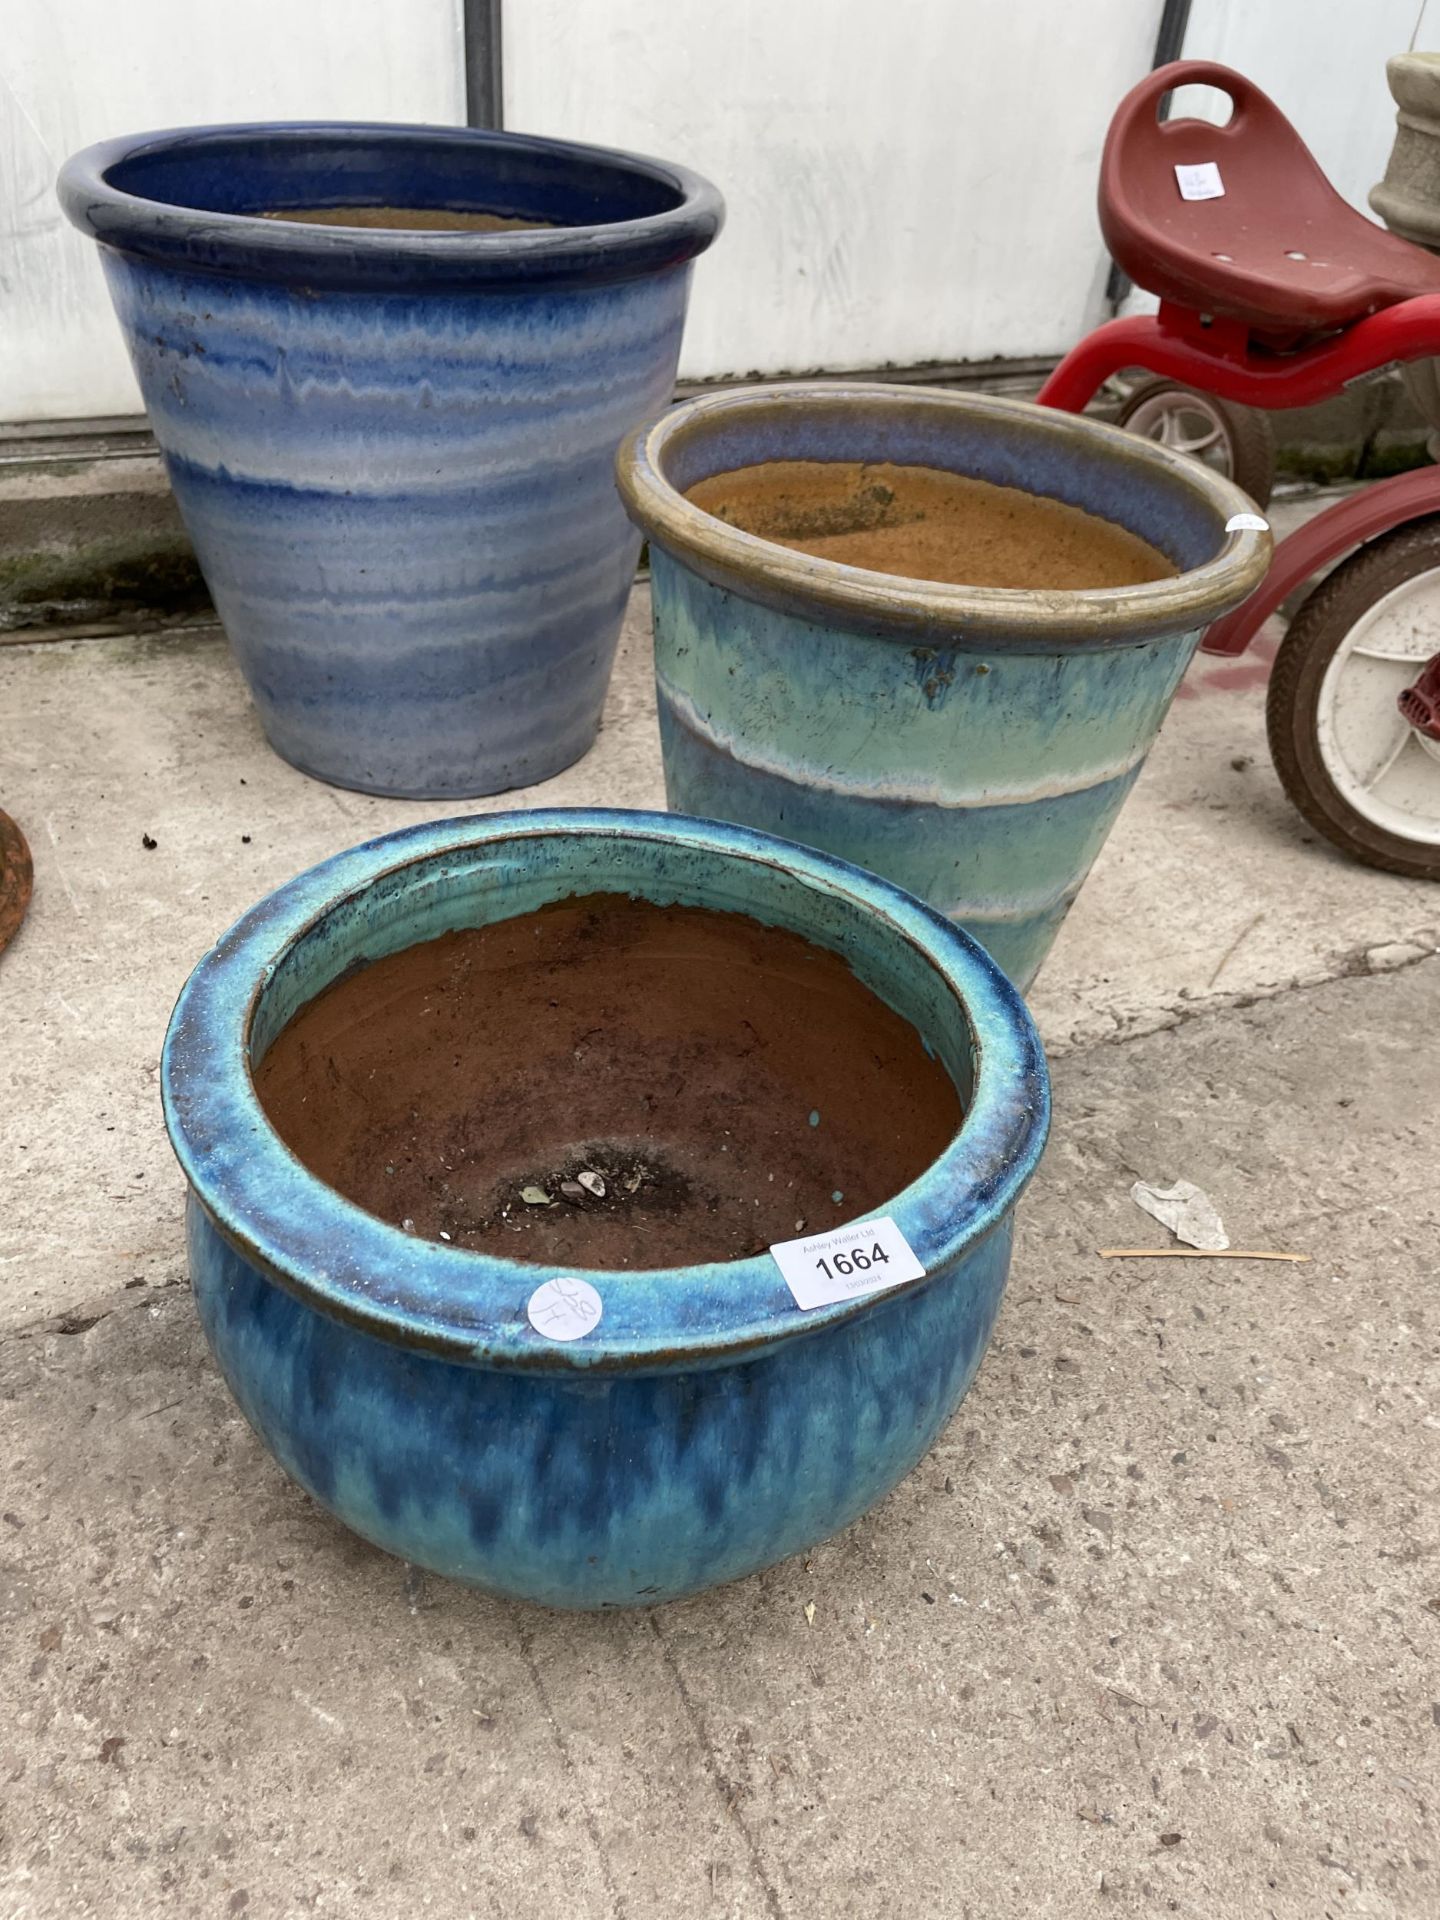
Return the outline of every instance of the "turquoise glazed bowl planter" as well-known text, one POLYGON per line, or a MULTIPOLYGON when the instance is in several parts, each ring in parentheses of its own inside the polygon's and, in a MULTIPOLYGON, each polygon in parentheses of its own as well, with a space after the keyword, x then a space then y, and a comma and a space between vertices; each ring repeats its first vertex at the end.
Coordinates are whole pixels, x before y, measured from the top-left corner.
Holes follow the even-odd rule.
POLYGON ((287 1472, 357 1533, 420 1566, 509 1595, 575 1609, 651 1603, 753 1572, 847 1525, 885 1494, 925 1453, 969 1386, 990 1337, 1009 1265, 1014 1207, 1036 1165, 1048 1124, 1048 1083, 1036 1034, 1018 996, 978 946, 919 901, 849 865, 745 829, 661 814, 539 811, 429 824, 360 846, 304 874, 252 909, 201 962, 180 997, 165 1046, 162 1081, 169 1134, 189 1182, 188 1255, 200 1315, 221 1369, 249 1421, 287 1472), (924 1276, 882 1292, 801 1311, 770 1254, 704 1265, 583 1273, 602 1311, 582 1337, 562 1342, 536 1331, 528 1313, 556 1269, 467 1251, 390 1226, 309 1173, 271 1127, 251 1073, 295 1013, 367 964, 461 929, 482 928, 596 893, 756 922, 830 951, 914 1030, 962 1097, 965 1119, 941 1153, 883 1207, 916 1255, 924 1276))
POLYGON ((620 437, 671 397, 693 261, 720 229, 722 202, 709 183, 669 163, 560 142, 439 127, 316 124, 199 128, 113 140, 75 156, 60 175, 60 200, 74 224, 95 238, 147 409, 200 563, 272 747, 303 771, 345 787, 415 798, 483 795, 546 779, 585 753, 595 735, 639 544, 614 496, 612 461, 620 437), (494 231, 404 230, 262 218, 278 210, 345 212, 365 208, 483 213, 536 224, 494 231))
POLYGON ((658 694, 668 800, 678 810, 746 823, 837 854, 895 880, 968 929, 1022 988, 1032 980, 1141 767, 1205 626, 1249 594, 1268 566, 1269 532, 1226 526, 1237 515, 1255 516, 1247 496, 1200 464, 1101 424, 1005 399, 926 389, 828 383, 750 389, 694 399, 638 432, 622 447, 617 472, 628 510, 650 539, 658 694), (1146 540, 1180 571, 1140 585, 1078 590, 975 588, 884 574, 782 546, 700 510, 685 495, 712 476, 773 461, 890 463, 959 474, 1084 509, 1146 540))

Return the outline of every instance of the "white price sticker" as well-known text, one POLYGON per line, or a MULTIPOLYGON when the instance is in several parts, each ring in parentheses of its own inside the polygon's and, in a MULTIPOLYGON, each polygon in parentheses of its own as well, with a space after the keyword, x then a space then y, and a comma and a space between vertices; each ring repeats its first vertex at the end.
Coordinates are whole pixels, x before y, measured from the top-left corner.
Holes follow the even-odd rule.
POLYGON ((1234 514, 1226 523, 1225 531, 1229 532, 1246 530, 1251 531, 1269 531, 1269 523, 1261 516, 1246 512, 1234 514))
POLYGON ((599 1324, 604 1309, 600 1295, 590 1283, 577 1277, 555 1277, 538 1287, 527 1302, 527 1316, 532 1327, 537 1333, 551 1340, 566 1342, 582 1337, 599 1324))
POLYGON ((1187 201, 1201 201, 1224 197, 1225 192, 1218 164, 1212 161, 1189 165, 1177 164, 1174 170, 1181 198, 1187 201))
POLYGON ((853 1223, 823 1233, 771 1245, 770 1251, 799 1307, 806 1311, 889 1289, 901 1283, 923 1277, 925 1270, 894 1221, 887 1217, 853 1223))

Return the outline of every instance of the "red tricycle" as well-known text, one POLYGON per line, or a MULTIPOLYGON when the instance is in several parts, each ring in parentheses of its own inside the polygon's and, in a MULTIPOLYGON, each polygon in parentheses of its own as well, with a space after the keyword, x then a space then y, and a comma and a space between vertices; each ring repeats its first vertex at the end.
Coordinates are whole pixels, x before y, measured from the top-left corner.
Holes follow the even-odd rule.
MULTIPOLYGON (((1139 366, 1157 376, 1129 394, 1121 424, 1226 465, 1239 484, 1266 500, 1273 471, 1268 432, 1248 409, 1311 405, 1381 367, 1440 355, 1440 258, 1369 221, 1339 197, 1279 108, 1241 74, 1212 62, 1178 61, 1157 69, 1122 101, 1106 137, 1099 195, 1101 224, 1111 255, 1136 285, 1160 297, 1158 314, 1115 319, 1082 341, 1060 364, 1037 396, 1043 404, 1079 412, 1118 371, 1139 366), (1234 104, 1228 124, 1160 117, 1164 96, 1186 83, 1217 88, 1234 104)), ((1291 620, 1270 677, 1266 719, 1271 750, 1286 792, 1305 818, 1332 843, 1371 865, 1413 876, 1440 878, 1440 469, 1430 467, 1380 481, 1337 501, 1279 544, 1267 579, 1241 607, 1208 630, 1206 652, 1239 655, 1271 612, 1313 575, 1325 573, 1291 620)))

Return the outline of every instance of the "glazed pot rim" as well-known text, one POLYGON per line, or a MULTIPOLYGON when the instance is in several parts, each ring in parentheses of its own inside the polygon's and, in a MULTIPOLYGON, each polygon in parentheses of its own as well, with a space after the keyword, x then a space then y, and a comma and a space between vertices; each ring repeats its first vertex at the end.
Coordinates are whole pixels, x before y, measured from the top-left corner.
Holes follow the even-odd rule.
POLYGON ((319 120, 233 123, 164 129, 102 141, 71 156, 56 182, 60 204, 73 225, 105 246, 160 265, 319 290, 346 292, 465 292, 606 284, 681 266, 709 247, 724 222, 724 201, 712 183, 681 165, 622 150, 531 135, 420 123, 319 120), (295 145, 434 146, 500 151, 544 165, 572 165, 649 182, 679 195, 677 205, 641 216, 587 225, 488 232, 332 227, 207 210, 143 197, 114 185, 108 175, 124 162, 168 151, 182 158, 246 139, 295 145))
POLYGON ((1038 1037, 1019 993, 970 937, 914 897, 848 863, 745 828, 669 814, 597 809, 513 811, 423 824, 354 847, 304 872, 250 909, 198 963, 178 998, 161 1057, 166 1128, 195 1200, 239 1256, 309 1305, 395 1345, 484 1368, 635 1371, 726 1361, 883 1307, 925 1285, 1005 1219, 1035 1168, 1049 1127, 1048 1077, 1038 1037), (260 999, 286 952, 340 905, 402 869, 432 867, 461 852, 521 848, 529 840, 556 836, 600 841, 639 838, 766 867, 883 922, 888 940, 907 942, 945 982, 970 1030, 976 1070, 963 1125, 944 1152, 897 1196, 861 1217, 892 1216, 915 1251, 928 1276, 882 1293, 802 1313, 769 1254, 679 1268, 617 1271, 518 1262, 414 1237, 354 1204, 303 1166, 274 1130, 261 1105, 248 1065, 248 1039, 260 999), (574 1271, 600 1291, 604 1315, 595 1332, 567 1345, 538 1336, 526 1320, 526 1302, 544 1280, 574 1271))
POLYGON ((1054 644, 1074 648, 1121 646, 1201 628, 1239 604, 1264 578, 1273 548, 1269 529, 1225 528, 1235 516, 1256 514, 1249 496, 1203 463, 1103 422, 1008 397, 894 383, 817 380, 757 385, 702 395, 681 403, 628 436, 617 453, 617 483, 628 513, 652 543, 714 584, 786 613, 906 642, 939 636, 1027 648, 1054 644), (696 507, 668 476, 676 454, 725 428, 768 420, 797 407, 874 416, 915 410, 948 410, 957 418, 992 421, 1102 458, 1123 459, 1174 491, 1185 491, 1216 520, 1217 550, 1206 563, 1169 578, 1116 589, 1018 589, 964 586, 882 573, 790 549, 740 529, 696 507))

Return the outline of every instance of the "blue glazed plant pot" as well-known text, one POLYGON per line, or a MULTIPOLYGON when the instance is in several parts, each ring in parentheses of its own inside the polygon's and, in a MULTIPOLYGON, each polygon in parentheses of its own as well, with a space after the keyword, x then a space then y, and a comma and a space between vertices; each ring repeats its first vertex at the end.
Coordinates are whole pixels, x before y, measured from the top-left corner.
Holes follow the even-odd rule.
POLYGON ((1248 595, 1269 565, 1269 532, 1226 528, 1232 516, 1254 512, 1245 495, 1201 464, 1102 424, 987 395, 873 385, 795 385, 710 395, 677 407, 622 446, 617 473, 628 510, 650 539, 659 708, 668 799, 677 810, 750 824, 835 853, 897 881, 969 930, 1023 989, 1032 980, 1141 767, 1205 626, 1248 595), (780 545, 702 511, 686 493, 711 476, 776 461, 889 462, 961 474, 1084 509, 1149 542, 1180 571, 1146 584, 1070 591, 964 587, 879 573, 780 545))
POLYGON ((68 161, 59 192, 69 219, 98 241, 110 291, 188 531, 271 745, 300 769, 338 785, 405 797, 475 797, 546 779, 582 755, 594 739, 639 544, 614 496, 612 461, 620 437, 671 397, 693 260, 719 231, 722 203, 711 185, 679 167, 619 153, 525 137, 432 127, 315 124, 200 128, 108 141, 68 161), (497 231, 392 230, 261 218, 269 211, 368 208, 478 211, 545 225, 497 231))
POLYGON ((240 1408, 286 1471, 349 1526, 379 1546, 444 1575, 552 1606, 587 1608, 653 1603, 753 1572, 846 1526, 882 1496, 922 1457, 968 1388, 991 1334, 1010 1261, 1013 1209, 1036 1165, 1048 1124, 1048 1080, 1036 1035, 1020 999, 979 947, 917 900, 846 864, 737 827, 644 813, 535 811, 427 825, 368 843, 307 872, 255 907, 201 962, 180 996, 164 1050, 166 1124, 189 1183, 189 1263, 204 1329, 240 1408), (343 1198, 292 1155, 270 1124, 251 1073, 295 1014, 361 966, 461 928, 484 927, 595 892, 748 918, 841 956, 857 978, 913 1027, 958 1090, 966 1116, 947 1147, 883 1207, 915 1252, 924 1276, 882 1292, 801 1311, 771 1255, 676 1268, 584 1272, 603 1310, 585 1336, 560 1344, 530 1325, 529 1302, 556 1270, 417 1238, 343 1198))

